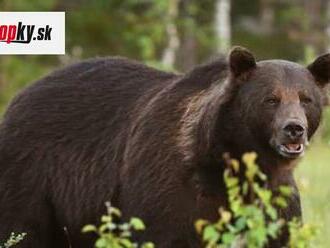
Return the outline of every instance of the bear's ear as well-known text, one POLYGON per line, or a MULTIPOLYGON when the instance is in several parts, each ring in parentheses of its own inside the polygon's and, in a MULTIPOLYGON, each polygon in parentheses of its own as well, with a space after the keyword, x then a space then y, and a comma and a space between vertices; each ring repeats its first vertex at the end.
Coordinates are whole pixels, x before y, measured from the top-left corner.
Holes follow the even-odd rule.
POLYGON ((314 62, 309 65, 308 66, 307 68, 311 73, 314 77, 317 83, 322 87, 323 87, 330 82, 330 54, 328 53, 329 54, 322 55, 317 58, 314 62))
POLYGON ((237 46, 233 48, 229 54, 229 62, 230 70, 233 76, 237 78, 247 74, 247 73, 256 68, 256 61, 253 55, 250 51, 245 48, 237 46))

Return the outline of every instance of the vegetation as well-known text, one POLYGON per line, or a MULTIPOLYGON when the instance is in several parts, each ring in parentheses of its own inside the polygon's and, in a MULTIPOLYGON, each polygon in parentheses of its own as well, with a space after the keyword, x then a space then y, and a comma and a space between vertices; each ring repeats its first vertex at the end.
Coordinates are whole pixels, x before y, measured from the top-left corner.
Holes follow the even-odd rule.
POLYGON ((0 244, 0 248, 7 248, 15 246, 20 242, 23 240, 26 235, 26 233, 19 234, 11 233, 10 236, 7 241, 5 241, 1 246, 0 244))
POLYGON ((302 224, 299 220, 295 219, 287 222, 283 219, 279 218, 277 209, 287 207, 287 199, 292 192, 290 187, 286 186, 280 186, 277 193, 272 192, 268 189, 263 184, 267 178, 259 169, 255 162, 256 158, 256 153, 248 153, 243 156, 243 165, 246 167, 241 169, 238 161, 230 159, 228 163, 228 167, 225 171, 224 175, 224 179, 227 189, 229 204, 229 210, 220 208, 219 212, 220 216, 218 221, 214 223, 201 219, 196 222, 196 230, 201 234, 207 248, 222 248, 239 247, 260 248, 265 247, 267 243, 281 234, 285 228, 288 228, 290 237, 287 246, 289 248, 304 248, 310 247, 311 240, 315 237, 316 228, 308 224, 302 224), (243 182, 239 179, 239 172, 245 170, 243 182))
MULTIPOLYGON (((228 209, 221 207, 219 210, 219 219, 214 223, 207 221, 209 220, 200 219, 195 222, 195 227, 205 244, 205 248, 238 248, 242 247, 257 248, 262 248, 266 246, 268 242, 278 237, 286 229, 288 230, 289 238, 286 248, 310 248, 316 235, 317 228, 310 224, 302 224, 300 220, 296 219, 287 222, 278 215, 278 209, 287 207, 287 199, 292 194, 290 186, 280 186, 277 193, 270 191, 266 186, 265 182, 267 178, 259 169, 255 161, 257 157, 255 153, 248 153, 243 156, 243 163, 241 166, 237 160, 226 158, 228 164, 223 176, 227 190, 229 205, 228 209), (239 177, 239 173, 244 170, 244 176, 242 181, 239 177)), ((98 237, 95 243, 95 248, 133 248, 137 247, 146 248, 155 248, 151 242, 144 243, 140 246, 132 241, 132 233, 135 231, 143 231, 145 227, 144 223, 138 218, 133 217, 127 222, 120 222, 121 214, 120 210, 111 206, 109 202, 106 204, 107 210, 107 214, 101 217, 101 225, 98 227, 94 225, 86 225, 82 231, 86 233, 95 233, 98 237)))
POLYGON ((320 140, 316 139, 303 159, 298 168, 296 175, 301 194, 303 211, 304 222, 316 224, 318 228, 318 234, 313 242, 311 247, 315 247, 319 248, 328 247, 330 240, 330 212, 329 214, 330 204, 329 200, 330 194, 330 189, 329 185, 330 171, 329 165, 330 157, 330 150, 329 146, 320 140))
POLYGON ((129 220, 129 222, 120 223, 119 221, 121 216, 120 210, 114 207, 108 202, 106 204, 107 210, 107 214, 102 216, 101 221, 102 224, 98 227, 90 224, 85 226, 82 231, 86 233, 92 232, 97 234, 98 237, 95 243, 95 248, 135 248, 139 247, 144 248, 154 248, 153 243, 149 242, 144 243, 140 246, 136 243, 131 240, 133 230, 134 231, 144 231, 145 227, 144 223, 138 218, 134 217, 129 220))

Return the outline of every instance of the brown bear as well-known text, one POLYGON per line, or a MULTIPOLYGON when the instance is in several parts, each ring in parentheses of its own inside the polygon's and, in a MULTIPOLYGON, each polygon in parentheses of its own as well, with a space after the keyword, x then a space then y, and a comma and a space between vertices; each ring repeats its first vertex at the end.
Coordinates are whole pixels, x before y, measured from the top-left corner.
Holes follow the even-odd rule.
POLYGON ((326 100, 324 87, 330 80, 330 54, 321 56, 306 68, 295 63, 281 60, 269 60, 257 62, 252 54, 244 48, 235 47, 228 56, 195 68, 187 74, 181 75, 159 71, 133 61, 121 58, 104 58, 88 60, 57 71, 40 80, 23 91, 13 100, 5 114, 0 127, 0 240, 7 238, 11 232, 26 232, 27 236, 17 247, 45 248, 76 247, 92 247, 94 238, 81 233, 82 226, 89 223, 96 223, 105 210, 104 202, 109 201, 122 210, 125 216, 136 216, 143 219, 148 228, 136 239, 153 241, 158 248, 195 248, 202 246, 195 233, 193 223, 197 218, 218 219, 217 208, 226 204, 226 195, 221 175, 224 167, 222 156, 225 152, 236 158, 249 151, 256 151, 259 156, 258 163, 268 176, 270 188, 275 189, 280 184, 290 185, 296 190, 289 202, 289 206, 280 214, 287 219, 301 215, 300 200, 293 176, 294 165, 298 157, 302 156, 308 141, 317 129, 326 100))

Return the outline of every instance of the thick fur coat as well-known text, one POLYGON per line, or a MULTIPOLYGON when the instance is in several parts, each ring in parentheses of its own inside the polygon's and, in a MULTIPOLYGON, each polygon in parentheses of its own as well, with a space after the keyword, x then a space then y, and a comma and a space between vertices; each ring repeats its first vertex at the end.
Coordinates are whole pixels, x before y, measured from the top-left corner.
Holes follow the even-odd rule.
MULTIPOLYGON (((296 187, 292 174, 295 160, 282 157, 267 143, 276 131, 274 118, 279 115, 284 119, 292 114, 293 110, 280 115, 277 110, 270 110, 258 105, 263 96, 267 95, 274 85, 274 78, 289 84, 300 76, 306 83, 300 81, 295 90, 306 90, 313 102, 304 112, 308 130, 308 139, 313 134, 320 120, 324 97, 323 86, 329 78, 322 68, 328 66, 329 57, 324 58, 306 69, 295 64, 281 61, 257 63, 248 51, 237 47, 228 58, 222 58, 196 68, 184 75, 162 72, 133 61, 121 58, 105 58, 88 60, 57 71, 33 84, 15 97, 4 116, 0 128, 0 240, 4 240, 12 232, 26 232, 27 236, 18 247, 48 248, 71 247, 92 247, 94 237, 81 233, 82 226, 89 223, 96 223, 105 210, 104 202, 109 201, 121 209, 125 217, 136 216, 144 220, 148 229, 136 238, 153 241, 158 248, 179 248, 202 247, 192 225, 197 218, 217 219, 217 207, 226 205, 226 195, 221 175, 224 165, 222 154, 226 151, 238 159, 246 151, 256 151, 259 155, 259 163, 269 178, 271 187, 275 188, 281 183, 296 187), (264 130, 255 133, 255 128, 264 130)), ((297 190, 291 200, 288 208, 282 214, 286 219, 301 215, 299 196, 297 190)))

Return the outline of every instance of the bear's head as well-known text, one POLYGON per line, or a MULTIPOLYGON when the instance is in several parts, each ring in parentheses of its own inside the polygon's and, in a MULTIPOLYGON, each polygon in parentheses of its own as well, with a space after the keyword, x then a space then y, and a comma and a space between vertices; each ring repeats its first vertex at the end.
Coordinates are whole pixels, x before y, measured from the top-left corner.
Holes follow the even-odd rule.
MULTIPOLYGON (((248 138, 253 140, 253 145, 264 148, 274 155, 281 159, 286 159, 291 160, 303 155, 309 140, 316 130, 320 122, 322 109, 326 102, 325 86, 329 83, 330 77, 330 53, 319 57, 307 67, 292 62, 281 60, 267 60, 257 62, 251 52, 244 48, 240 47, 234 47, 230 53, 228 58, 229 70, 229 84, 235 86, 235 92, 231 101, 229 111, 234 111, 236 115, 236 121, 241 121, 241 127, 237 126, 239 128, 245 128, 245 133, 249 132, 248 138)), ((242 142, 250 142, 242 139, 242 142)), ((238 135, 241 131, 237 130, 238 135)))

